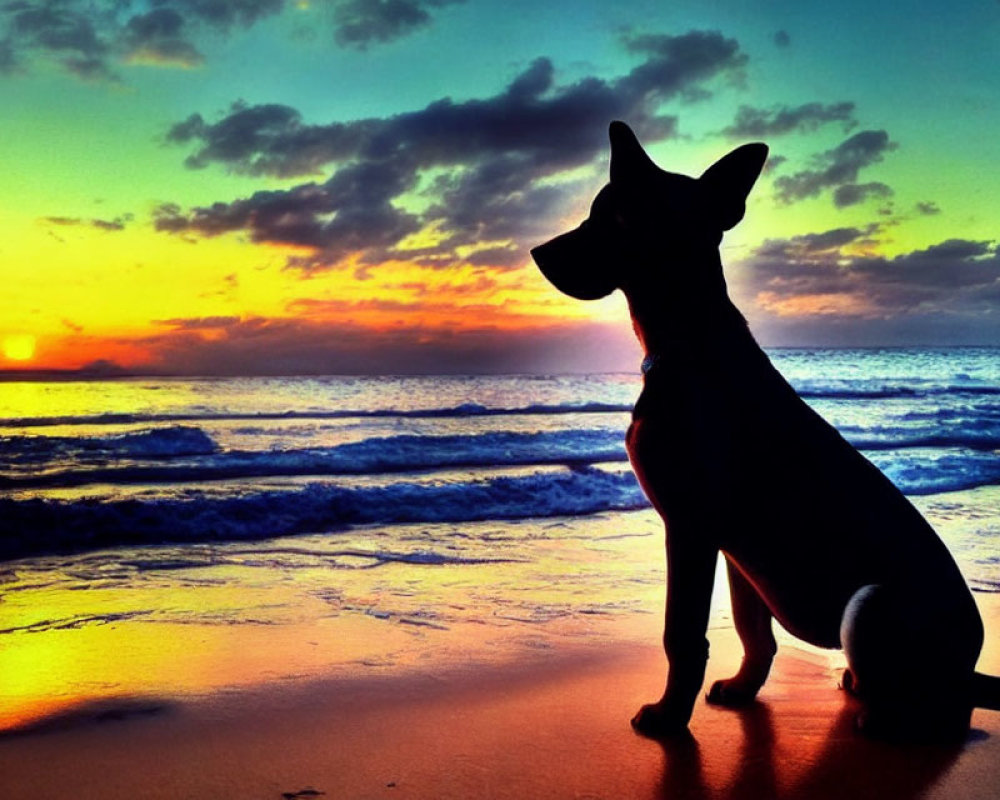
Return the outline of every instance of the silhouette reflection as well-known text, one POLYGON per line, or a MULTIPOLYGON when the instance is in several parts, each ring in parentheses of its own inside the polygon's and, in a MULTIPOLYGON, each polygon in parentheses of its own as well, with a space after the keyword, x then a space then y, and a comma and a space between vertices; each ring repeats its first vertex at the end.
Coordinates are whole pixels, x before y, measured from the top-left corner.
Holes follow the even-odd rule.
MULTIPOLYGON (((902 744, 870 740, 855 731, 855 718, 860 708, 856 701, 845 697, 842 709, 836 714, 821 746, 813 749, 808 734, 777 740, 770 707, 761 701, 744 708, 726 712, 739 717, 741 742, 736 753, 702 749, 695 737, 689 733, 659 742, 663 757, 662 777, 653 797, 665 800, 815 800, 876 800, 917 800, 947 772, 963 749, 964 744, 902 744), (720 763, 705 764, 708 758, 720 763)), ((794 728, 785 717, 782 725, 794 728)))

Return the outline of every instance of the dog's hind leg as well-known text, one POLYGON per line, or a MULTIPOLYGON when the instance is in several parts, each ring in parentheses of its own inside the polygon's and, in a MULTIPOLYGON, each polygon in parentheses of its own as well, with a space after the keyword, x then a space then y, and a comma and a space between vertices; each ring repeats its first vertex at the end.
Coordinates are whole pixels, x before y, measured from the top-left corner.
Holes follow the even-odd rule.
POLYGON ((961 603, 943 604, 940 595, 913 587, 870 585, 861 588, 852 596, 845 609, 841 629, 841 639, 850 670, 849 690, 862 701, 863 711, 857 720, 864 733, 891 739, 951 739, 963 737, 968 731, 972 706, 973 669, 982 643, 982 628, 977 615, 969 616, 961 603))
POLYGON ((727 568, 734 623, 744 649, 742 664, 736 675, 729 679, 715 681, 707 695, 708 702, 726 706, 739 706, 752 702, 768 676, 776 649, 776 643, 771 626, 772 616, 770 610, 750 582, 732 562, 727 559, 727 568))

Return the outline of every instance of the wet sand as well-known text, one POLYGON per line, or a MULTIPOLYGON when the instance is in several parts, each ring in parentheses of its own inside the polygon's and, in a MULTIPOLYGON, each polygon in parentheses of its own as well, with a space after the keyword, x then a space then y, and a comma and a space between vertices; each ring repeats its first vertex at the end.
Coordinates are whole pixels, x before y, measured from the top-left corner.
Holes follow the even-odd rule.
MULTIPOLYGON (((437 669, 432 665, 375 676, 340 677, 213 693, 181 700, 164 697, 114 698, 36 721, 29 728, 0 734, 0 797, 115 798, 699 798, 983 798, 995 796, 1000 780, 1000 712, 976 710, 969 739, 958 746, 894 745, 866 740, 853 732, 854 702, 836 687, 840 676, 834 658, 784 645, 758 704, 739 713, 698 703, 688 737, 662 745, 635 735, 627 724, 632 712, 662 687, 663 658, 656 647, 604 640, 597 644, 567 646, 514 661, 437 669)), ((980 670, 1000 675, 1000 595, 978 595, 988 633, 980 670)), ((712 630, 709 680, 728 675, 740 661, 739 645, 730 629, 712 630)))

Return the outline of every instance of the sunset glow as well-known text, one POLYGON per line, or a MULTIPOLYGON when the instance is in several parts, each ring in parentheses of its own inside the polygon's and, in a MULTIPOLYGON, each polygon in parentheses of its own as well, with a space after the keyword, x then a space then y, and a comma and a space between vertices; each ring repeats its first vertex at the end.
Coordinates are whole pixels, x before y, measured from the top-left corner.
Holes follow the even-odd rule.
POLYGON ((723 253, 732 294, 765 344, 833 344, 850 328, 855 344, 986 343, 1000 339, 996 286, 1000 276, 995 227, 1000 198, 982 182, 1000 156, 997 137, 972 135, 1000 124, 997 82, 983 81, 1000 24, 995 7, 971 9, 960 17, 922 3, 902 20, 889 9, 771 4, 765 12, 727 3, 708 16, 700 4, 577 4, 413 3, 413 14, 396 14, 390 4, 250 2, 211 14, 203 4, 123 2, 104 14, 71 0, 49 15, 35 0, 0 11, 0 100, 7 111, 0 156, 9 177, 1 197, 4 367, 112 369, 168 374, 273 372, 283 367, 311 373, 403 369, 420 372, 515 368, 509 354, 529 351, 547 370, 633 369, 634 352, 621 297, 590 306, 568 301, 542 280, 527 254, 532 246, 578 223, 607 174, 606 124, 616 116, 628 120, 664 168, 694 175, 739 142, 764 140, 772 156, 742 224, 726 236, 723 253), (605 343, 567 362, 565 342, 574 337, 605 343), (895 46, 888 54, 874 31, 891 29, 895 46))

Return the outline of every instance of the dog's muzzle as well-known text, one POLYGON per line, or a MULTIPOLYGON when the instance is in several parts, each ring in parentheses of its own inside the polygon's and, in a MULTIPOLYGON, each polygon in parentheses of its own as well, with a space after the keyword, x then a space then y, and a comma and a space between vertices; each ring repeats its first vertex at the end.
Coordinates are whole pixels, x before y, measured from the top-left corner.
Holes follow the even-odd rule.
POLYGON ((548 280, 560 291, 574 298, 584 300, 595 300, 610 294, 617 286, 614 274, 614 262, 604 237, 596 229, 589 218, 577 228, 532 249, 531 254, 536 264, 548 280))

